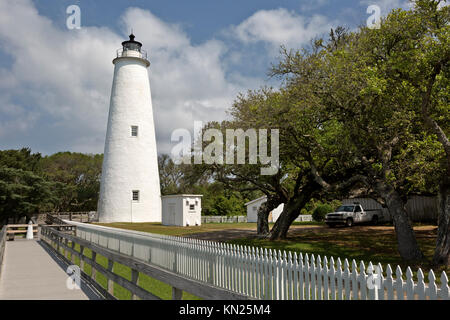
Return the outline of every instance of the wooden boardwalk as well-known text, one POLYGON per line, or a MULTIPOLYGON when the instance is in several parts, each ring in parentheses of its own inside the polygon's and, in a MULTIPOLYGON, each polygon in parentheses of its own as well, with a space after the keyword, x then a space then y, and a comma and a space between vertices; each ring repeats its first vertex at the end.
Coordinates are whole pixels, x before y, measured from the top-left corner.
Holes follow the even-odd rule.
POLYGON ((0 282, 0 300, 76 300, 101 299, 100 295, 83 281, 81 281, 81 289, 69 290, 65 284, 68 277, 66 273, 67 265, 57 258, 55 254, 49 250, 37 240, 17 240, 6 242, 5 254, 0 282))

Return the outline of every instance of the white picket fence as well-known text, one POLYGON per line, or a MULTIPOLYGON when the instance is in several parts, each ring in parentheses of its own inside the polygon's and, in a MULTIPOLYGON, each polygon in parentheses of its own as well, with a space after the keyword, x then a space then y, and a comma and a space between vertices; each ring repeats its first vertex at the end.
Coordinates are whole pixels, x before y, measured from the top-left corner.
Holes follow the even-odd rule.
POLYGON ((201 216, 201 220, 202 224, 207 223, 246 223, 247 221, 247 217, 245 216, 201 216))
POLYGON ((427 283, 421 268, 417 273, 417 281, 414 281, 411 268, 407 267, 405 279, 399 266, 394 270, 388 265, 384 273, 381 264, 376 265, 368 264, 367 269, 362 260, 358 266, 355 260, 351 261, 324 257, 271 250, 179 237, 146 233, 66 221, 77 226, 77 236, 107 248, 159 266, 183 276, 253 297, 257 299, 292 300, 419 300, 428 299, 450 300, 447 273, 442 272, 438 286, 434 272, 430 270, 427 283))

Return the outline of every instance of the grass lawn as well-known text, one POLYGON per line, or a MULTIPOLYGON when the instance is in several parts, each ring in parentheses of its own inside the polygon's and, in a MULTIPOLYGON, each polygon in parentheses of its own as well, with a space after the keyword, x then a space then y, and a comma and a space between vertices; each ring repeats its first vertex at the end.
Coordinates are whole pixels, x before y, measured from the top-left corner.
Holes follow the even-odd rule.
MULTIPOLYGON (((231 240, 228 242, 236 244, 254 246, 279 250, 290 250, 298 253, 319 255, 323 257, 334 257, 335 261, 339 256, 343 264, 345 258, 347 258, 351 264, 351 259, 355 259, 359 266, 360 259, 365 262, 366 268, 370 261, 373 263, 381 263, 384 270, 388 263, 393 268, 400 265, 405 276, 407 266, 411 266, 413 273, 420 267, 426 276, 431 267, 431 260, 434 253, 436 237, 436 227, 428 226, 419 226, 414 228, 419 245, 426 258, 425 262, 418 264, 405 263, 401 258, 397 250, 397 241, 393 227, 381 226, 374 227, 364 226, 359 226, 351 228, 326 228, 303 230, 300 232, 292 232, 287 240, 271 241, 266 239, 246 238, 231 240)), ((446 271, 449 275, 450 268, 438 268, 434 267, 433 270, 438 279, 442 271, 446 271)))
POLYGON ((186 227, 172 226, 164 226, 160 223, 109 223, 105 224, 101 223, 95 223, 96 225, 100 225, 117 228, 139 231, 160 234, 178 236, 185 236, 191 234, 197 233, 218 231, 222 230, 231 229, 235 229, 256 230, 256 223, 213 223, 203 224, 200 226, 190 226, 186 227))
MULTIPOLYGON (((449 276, 450 268, 446 267, 437 268, 431 266, 431 260, 434 253, 437 227, 425 224, 415 224, 414 227, 418 243, 425 256, 426 260, 419 264, 404 263, 397 251, 397 242, 394 229, 391 225, 387 224, 379 226, 356 226, 352 228, 336 228, 320 227, 324 223, 310 222, 295 222, 286 240, 273 241, 245 236, 241 238, 226 241, 229 243, 267 248, 305 253, 336 258, 340 257, 342 262, 346 258, 350 261, 355 258, 359 266, 360 260, 364 261, 367 266, 370 261, 375 264, 381 263, 384 270, 389 263, 393 269, 399 264, 405 277, 407 265, 411 267, 415 276, 419 266, 427 277, 431 267, 440 283, 440 272, 445 271, 449 276), (303 226, 310 226, 319 226, 319 228, 299 229, 303 226)), ((182 227, 164 226, 159 223, 113 223, 101 225, 167 235, 188 236, 195 233, 214 232, 233 229, 256 230, 256 223, 219 223, 203 224, 202 226, 182 227)), ((215 240, 216 236, 212 234, 210 240, 215 240)))
MULTIPOLYGON (((100 225, 110 227, 146 232, 158 234, 178 236, 188 236, 189 234, 219 231, 230 229, 256 230, 256 223, 211 223, 203 224, 200 226, 189 226, 185 227, 175 226, 165 226, 160 223, 125 223, 120 222, 116 223, 95 223, 96 225, 100 225)), ((324 225, 324 223, 318 222, 294 222, 292 226, 313 225, 324 225)), ((270 229, 273 225, 273 223, 269 223, 270 229)))
MULTIPOLYGON (((139 273, 138 284, 141 287, 164 300, 172 300, 172 287, 167 284, 150 277, 142 273, 139 273)), ((121 276, 131 282, 131 268, 115 262, 113 268, 114 273, 121 276)), ((121 300, 131 300, 131 293, 126 289, 115 283, 113 284, 114 292, 114 296, 121 300)), ((96 275, 96 280, 103 288, 107 289, 107 278, 98 271, 96 275)), ((96 256, 96 262, 106 268, 108 265, 108 259, 105 257, 98 254, 96 256)), ((183 300, 199 300, 200 298, 183 291, 183 300)), ((84 266, 84 272, 91 277, 92 271, 91 266, 86 262, 84 266)), ((90 249, 85 248, 84 253, 88 258, 92 258, 92 253, 90 249)), ((75 244, 75 250, 80 253, 80 248, 78 244, 75 244)), ((75 257, 75 264, 80 265, 80 261, 78 257, 75 257)), ((71 255, 69 252, 69 259, 71 259, 71 255)), ((63 253, 62 249, 61 247, 61 253, 63 253)))

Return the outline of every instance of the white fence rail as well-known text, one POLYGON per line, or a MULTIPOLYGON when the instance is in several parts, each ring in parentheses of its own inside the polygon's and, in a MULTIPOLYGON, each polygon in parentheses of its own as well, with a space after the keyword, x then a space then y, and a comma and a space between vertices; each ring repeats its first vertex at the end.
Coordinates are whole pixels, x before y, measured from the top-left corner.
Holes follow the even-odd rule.
POLYGON ((367 268, 362 261, 358 266, 355 260, 351 261, 317 256, 270 250, 180 237, 159 235, 66 221, 77 226, 77 236, 107 248, 156 265, 186 277, 207 283, 258 299, 289 300, 336 300, 402 300, 437 299, 450 300, 448 279, 444 271, 440 276, 440 285, 436 284, 436 278, 432 270, 429 274, 427 283, 421 268, 417 273, 417 281, 414 281, 412 271, 408 266, 405 280, 400 266, 394 270, 388 265, 384 274, 381 264, 374 266, 370 262, 367 268))
POLYGON ((204 223, 246 223, 247 221, 247 216, 202 216, 201 218, 201 222, 204 223))
MULTIPOLYGON (((200 221, 204 224, 205 223, 246 223, 247 221, 247 216, 202 216, 200 221)), ((299 215, 295 220, 295 222, 309 222, 313 221, 312 216, 313 215, 299 215)))

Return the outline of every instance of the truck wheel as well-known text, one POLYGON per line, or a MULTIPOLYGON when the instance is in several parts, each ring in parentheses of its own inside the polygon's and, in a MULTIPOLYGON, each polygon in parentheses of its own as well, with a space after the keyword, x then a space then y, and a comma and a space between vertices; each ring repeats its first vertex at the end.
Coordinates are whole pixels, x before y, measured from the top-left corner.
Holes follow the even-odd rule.
POLYGON ((372 224, 377 225, 378 223, 378 216, 373 216, 372 220, 372 224))
POLYGON ((353 219, 351 218, 347 218, 346 222, 345 226, 346 224, 346 227, 352 227, 353 225, 353 219))

